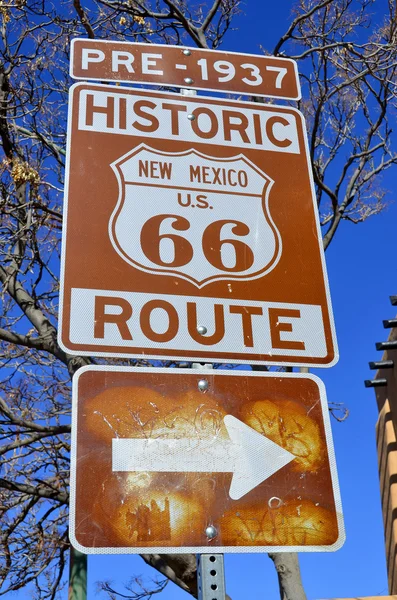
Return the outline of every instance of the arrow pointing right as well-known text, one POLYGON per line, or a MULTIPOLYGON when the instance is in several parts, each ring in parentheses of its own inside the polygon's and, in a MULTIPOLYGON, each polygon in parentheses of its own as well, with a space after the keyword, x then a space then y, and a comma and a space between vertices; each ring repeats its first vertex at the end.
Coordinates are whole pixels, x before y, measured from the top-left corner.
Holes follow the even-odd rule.
POLYGON ((253 429, 232 415, 225 415, 224 420, 230 440, 198 438, 166 439, 151 438, 139 439, 123 439, 117 438, 112 440, 112 471, 183 472, 233 472, 229 494, 232 499, 237 500, 246 494, 297 457, 253 429))
POLYGON ((237 449, 235 457, 235 466, 232 480, 229 492, 230 497, 235 500, 239 499, 297 457, 256 431, 241 421, 231 415, 226 415, 223 419, 233 446, 237 449))

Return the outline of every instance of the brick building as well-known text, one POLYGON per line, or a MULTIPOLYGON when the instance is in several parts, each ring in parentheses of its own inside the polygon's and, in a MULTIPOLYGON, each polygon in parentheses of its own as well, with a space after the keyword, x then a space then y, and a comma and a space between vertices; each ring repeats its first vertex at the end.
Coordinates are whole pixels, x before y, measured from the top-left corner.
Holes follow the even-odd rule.
MULTIPOLYGON (((374 388, 379 414, 376 426, 376 437, 380 482, 380 490, 384 527, 389 593, 393 595, 397 593, 397 317, 383 321, 384 327, 390 331, 387 341, 376 343, 376 350, 384 351, 381 360, 369 363, 371 369, 376 370, 375 378, 365 381, 365 386, 374 388)), ((397 305, 397 296, 391 296, 391 305, 397 305)))

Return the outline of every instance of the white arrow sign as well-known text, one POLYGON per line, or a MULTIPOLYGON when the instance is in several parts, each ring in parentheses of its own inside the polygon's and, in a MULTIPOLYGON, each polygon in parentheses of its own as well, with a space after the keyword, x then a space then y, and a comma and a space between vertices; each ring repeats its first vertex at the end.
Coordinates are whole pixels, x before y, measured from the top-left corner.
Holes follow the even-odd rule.
POLYGON ((231 440, 224 440, 203 438, 161 439, 152 438, 140 439, 123 439, 117 438, 112 440, 112 471, 179 472, 229 472, 233 473, 229 494, 233 500, 237 500, 249 492, 276 472, 296 458, 295 456, 231 415, 225 415, 224 422, 231 440))

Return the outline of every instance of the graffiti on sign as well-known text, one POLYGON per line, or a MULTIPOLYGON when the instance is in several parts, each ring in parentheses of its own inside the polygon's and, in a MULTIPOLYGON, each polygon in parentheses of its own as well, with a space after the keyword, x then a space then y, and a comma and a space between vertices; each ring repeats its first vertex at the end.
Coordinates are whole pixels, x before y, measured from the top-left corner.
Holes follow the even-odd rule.
POLYGON ((335 550, 343 543, 343 523, 326 397, 322 383, 315 376, 291 373, 218 372, 213 370, 195 372, 178 369, 98 367, 80 369, 74 379, 74 399, 71 494, 71 539, 77 548, 89 553, 157 551, 161 546, 172 552, 181 552, 181 548, 196 552, 218 549, 222 551, 258 551, 284 549, 292 551, 335 550), (206 527, 214 526, 218 534, 212 541, 206 537, 206 527), (208 390, 201 393, 197 383, 204 378, 208 383, 208 390))

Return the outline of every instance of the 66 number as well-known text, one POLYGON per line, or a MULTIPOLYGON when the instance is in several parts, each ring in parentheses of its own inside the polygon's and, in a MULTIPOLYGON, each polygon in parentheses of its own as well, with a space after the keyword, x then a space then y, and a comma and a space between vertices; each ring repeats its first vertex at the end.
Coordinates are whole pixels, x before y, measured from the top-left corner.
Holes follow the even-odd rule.
MULTIPOLYGON (((181 267, 187 264, 192 260, 194 252, 193 245, 184 237, 175 233, 160 233, 163 224, 168 220, 172 220, 170 224, 172 230, 180 232, 187 231, 190 227, 190 223, 186 218, 171 214, 165 214, 152 217, 142 227, 140 238, 141 248, 146 257, 153 263, 163 267, 181 267), (166 252, 168 258, 172 254, 172 259, 164 260, 164 248, 166 244, 167 250, 172 247, 172 253, 166 252)), ((204 255, 208 262, 216 269, 227 272, 241 272, 250 268, 254 261, 254 255, 250 246, 238 239, 222 239, 222 231, 225 225, 232 225, 231 231, 235 236, 244 237, 250 233, 249 227, 244 223, 233 219, 214 221, 206 227, 203 233, 201 242, 204 255), (226 265, 224 261, 225 256, 223 250, 230 250, 231 247, 234 251, 234 264, 226 265)))

